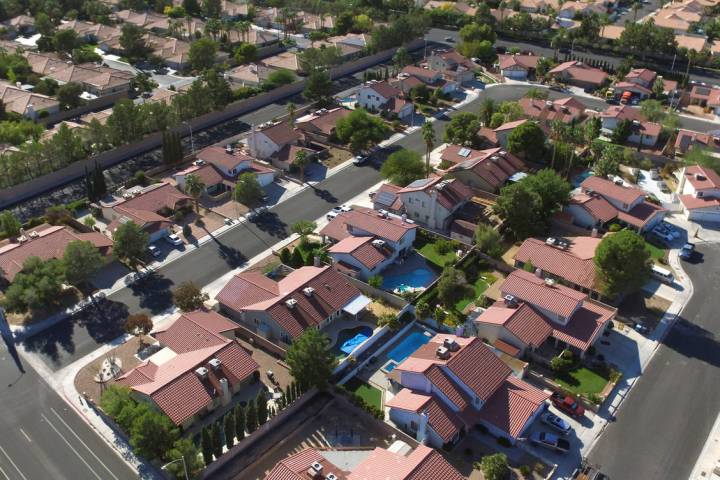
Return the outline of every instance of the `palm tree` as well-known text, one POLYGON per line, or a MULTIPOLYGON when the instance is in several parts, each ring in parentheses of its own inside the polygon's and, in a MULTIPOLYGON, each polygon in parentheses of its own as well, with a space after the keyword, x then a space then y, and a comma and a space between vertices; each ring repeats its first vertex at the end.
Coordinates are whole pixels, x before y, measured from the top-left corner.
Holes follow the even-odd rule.
POLYGON ((639 9, 641 5, 639 1, 635 0, 632 5, 633 13, 633 22, 634 24, 637 20, 637 14, 639 9))
POLYGON ((488 97, 483 100, 480 107, 479 114, 481 120, 484 126, 488 126, 490 124, 491 118, 495 110, 495 103, 493 99, 488 97))
POLYGON ((287 107, 289 120, 288 120, 290 125, 293 125, 296 113, 296 106, 293 102, 289 102, 287 107))
POLYGON ((300 172, 301 178, 301 182, 304 183, 305 167, 307 166, 308 162, 307 152, 304 150, 297 150, 296 155, 294 163, 298 168, 300 172))
POLYGON ((605 27, 611 23, 610 20, 609 16, 607 13, 603 13, 599 18, 600 30, 600 37, 602 37, 604 33, 605 27))
POLYGON ((198 176, 193 174, 188 174, 185 179, 185 191, 194 198, 195 206, 196 213, 199 213, 199 199, 203 192, 206 186, 202 180, 198 176))
POLYGON ((507 6, 506 2, 503 0, 502 0, 499 2, 498 9, 500 12, 500 23, 502 23, 504 19, 504 12, 507 6))
POLYGON ((557 142, 565 139, 566 135, 566 128, 565 124, 559 121, 553 121, 550 126, 551 128, 550 137, 553 141, 553 153, 551 161, 551 167, 553 170, 555 166, 556 154, 556 144, 557 142))
POLYGON ((436 139, 435 132, 432 123, 426 121, 421 128, 421 134, 426 146, 426 173, 428 177, 431 173, 430 160, 430 153, 434 147, 434 143, 436 139))

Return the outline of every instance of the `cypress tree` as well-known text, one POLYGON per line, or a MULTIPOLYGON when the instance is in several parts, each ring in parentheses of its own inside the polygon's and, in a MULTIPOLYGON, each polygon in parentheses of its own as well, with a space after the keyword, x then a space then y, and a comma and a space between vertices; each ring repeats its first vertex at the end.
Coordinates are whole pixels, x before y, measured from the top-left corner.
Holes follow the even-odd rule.
POLYGON ((235 432, 235 421, 234 412, 230 411, 225 415, 223 424, 226 444, 229 450, 234 444, 235 432))
POLYGON ((107 192, 107 188, 104 176, 102 170, 95 160, 95 166, 93 186, 93 190, 94 194, 98 199, 103 197, 107 192))
POLYGON ((216 460, 222 456, 223 444, 220 425, 218 420, 218 422, 213 423, 210 433, 213 447, 212 450, 216 460))
POLYGON ((291 266, 292 259, 292 255, 290 251, 287 247, 286 247, 281 250, 280 255, 280 259, 283 264, 291 266))
POLYGON ((252 434, 257 428, 257 413, 256 406, 254 401, 248 401, 248 408, 246 412, 246 429, 249 434, 252 434))
POLYGON ((304 258, 299 248, 295 248, 292 253, 290 264, 293 268, 298 268, 303 266, 304 264, 304 258))
POLYGON ((292 403, 293 399, 290 385, 289 383, 286 387, 285 392, 285 398, 286 402, 288 405, 292 403))
POLYGON ((267 422, 268 416, 268 411, 267 400, 265 399, 264 392, 261 391, 256 398, 257 410, 258 424, 263 425, 267 422))
POLYGON ((84 183, 85 185, 86 195, 91 203, 97 200, 93 186, 87 167, 85 167, 84 183))
POLYGON ((245 428, 246 424, 245 415, 245 409, 241 405, 237 405, 234 410, 235 418, 235 431, 238 441, 242 440, 245 436, 245 428))
POLYGON ((208 427, 204 427, 202 431, 201 436, 201 449, 204 461, 207 466, 213 461, 213 456, 212 456, 214 448, 213 444, 208 427))
POLYGON ((283 410, 287 406, 287 402, 285 393, 283 392, 281 395, 280 399, 278 401, 278 406, 279 410, 283 410))

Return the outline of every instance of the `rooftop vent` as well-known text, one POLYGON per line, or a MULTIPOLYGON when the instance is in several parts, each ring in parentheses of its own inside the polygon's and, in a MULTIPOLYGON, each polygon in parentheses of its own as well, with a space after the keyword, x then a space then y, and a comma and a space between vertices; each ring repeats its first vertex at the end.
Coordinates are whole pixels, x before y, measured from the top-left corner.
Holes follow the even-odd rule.
POLYGON ((291 298, 285 301, 287 307, 292 309, 293 308, 298 304, 297 300, 291 298))
POLYGON ((556 282, 554 279, 550 278, 545 278, 545 280, 544 281, 546 286, 551 287, 555 286, 556 282))
POLYGON ((200 166, 205 165, 205 161, 201 159, 198 159, 193 162, 193 165, 200 166))
POLYGON ((233 151, 232 145, 228 144, 227 144, 225 148, 226 153, 227 153, 231 154, 233 151))
POLYGON ((22 244, 28 241, 28 238, 26 236, 22 235, 19 237, 18 238, 18 242, 22 244))
POLYGON ((450 358, 450 350, 443 346, 441 346, 436 349, 436 356, 441 359, 446 359, 450 358))
POLYGON ((384 247, 385 243, 385 241, 380 239, 376 239, 372 241, 372 245, 375 247, 380 248, 384 247))
POLYGON ((553 246, 554 246, 556 242, 556 238, 552 237, 548 237, 546 240, 546 245, 553 246))
POLYGON ((699 181, 703 181, 707 179, 706 178, 703 174, 697 173, 695 175, 695 179, 699 181))
POLYGON ((203 367, 200 367, 196 369, 195 372, 199 378, 203 379, 207 378, 208 372, 209 372, 207 368, 203 367))
POLYGON ((307 287, 303 289, 303 293, 308 297, 310 297, 312 296, 314 292, 314 288, 312 287, 307 287))
POLYGON ((38 238, 40 236, 38 232, 36 231, 32 231, 29 233, 29 237, 32 239, 38 238))
POLYGON ((547 107, 552 108, 553 106, 553 102, 549 100, 548 99, 545 103, 547 107))
POLYGON ((454 339, 450 338, 445 338, 443 342, 443 347, 446 348, 452 352, 454 352, 458 351, 460 347, 458 343, 454 339))
POLYGON ((467 157, 470 155, 471 151, 470 149, 464 147, 459 150, 458 155, 462 157, 467 157))
POLYGON ((313 464, 312 462, 311 469, 316 473, 321 473, 323 470, 323 465, 318 462, 314 462, 313 464))
POLYGON ((507 155, 507 151, 503 150, 502 150, 498 152, 500 156, 505 156, 507 155))
POLYGON ((217 370, 221 365, 221 361, 217 358, 213 358, 207 363, 215 370, 217 370))
POLYGON ((326 480, 337 480, 338 478, 335 474, 331 473, 330 473, 326 476, 326 480))
POLYGON ((503 300, 506 306, 513 308, 517 306, 517 301, 515 296, 508 294, 503 297, 503 300))

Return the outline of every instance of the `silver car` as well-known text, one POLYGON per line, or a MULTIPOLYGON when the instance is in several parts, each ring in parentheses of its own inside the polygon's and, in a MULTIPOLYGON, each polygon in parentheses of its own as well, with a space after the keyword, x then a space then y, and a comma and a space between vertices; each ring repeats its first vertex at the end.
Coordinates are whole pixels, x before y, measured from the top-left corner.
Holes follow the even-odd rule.
POLYGON ((569 423, 560 417, 549 411, 541 415, 541 421, 555 430, 563 434, 563 435, 567 435, 572 429, 569 423))

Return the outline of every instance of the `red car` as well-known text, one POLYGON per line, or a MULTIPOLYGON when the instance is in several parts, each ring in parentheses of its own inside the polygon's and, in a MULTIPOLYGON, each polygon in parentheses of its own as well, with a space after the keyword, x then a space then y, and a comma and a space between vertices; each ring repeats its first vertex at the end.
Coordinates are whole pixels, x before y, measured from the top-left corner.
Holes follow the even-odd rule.
POLYGON ((583 417, 585 413, 585 409, 577 399, 569 395, 564 395, 556 392, 551 395, 551 401, 555 407, 571 416, 576 418, 583 417))

